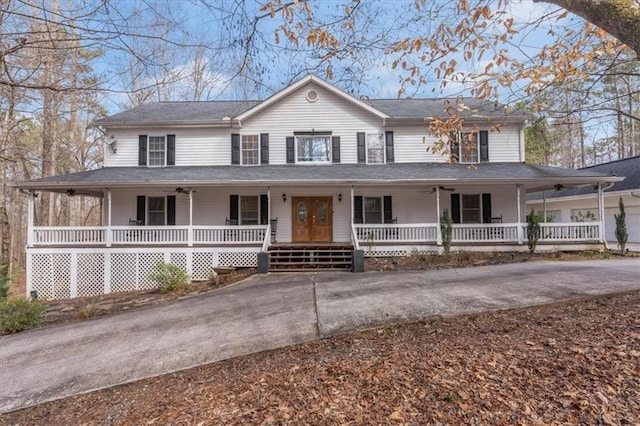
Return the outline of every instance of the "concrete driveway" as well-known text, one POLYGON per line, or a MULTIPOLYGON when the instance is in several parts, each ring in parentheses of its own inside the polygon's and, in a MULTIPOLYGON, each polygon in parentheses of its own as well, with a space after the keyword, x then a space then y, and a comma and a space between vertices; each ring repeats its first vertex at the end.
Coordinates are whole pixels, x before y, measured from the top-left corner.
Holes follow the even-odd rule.
POLYGON ((615 260, 570 262, 539 262, 422 272, 320 273, 275 274, 254 277, 208 294, 176 301, 166 305, 60 326, 40 329, 0 338, 0 413, 42 402, 242 355, 318 339, 327 336, 394 322, 532 305, 602 294, 640 289, 640 258, 615 260))

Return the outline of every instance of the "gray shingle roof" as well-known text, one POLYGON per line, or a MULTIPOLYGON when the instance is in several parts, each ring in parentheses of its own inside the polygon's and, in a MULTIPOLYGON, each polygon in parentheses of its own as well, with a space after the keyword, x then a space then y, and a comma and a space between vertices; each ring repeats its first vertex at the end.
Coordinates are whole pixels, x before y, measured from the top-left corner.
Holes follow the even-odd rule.
POLYGON ((156 102, 144 104, 139 106, 116 114, 94 122, 93 125, 106 125, 116 123, 120 124, 129 123, 133 124, 138 123, 155 123, 174 122, 195 123, 224 122, 223 118, 227 117, 231 118, 251 108, 260 102, 255 100, 249 101, 218 101, 196 102, 156 102))
MULTIPOLYGON (((602 164, 579 169, 579 171, 607 174, 625 178, 624 180, 617 182, 605 191, 609 192, 635 190, 640 190, 640 156, 637 156, 602 164)), ((545 193, 546 199, 562 197, 579 196, 596 194, 597 190, 590 186, 575 188, 569 188, 559 191, 550 191, 545 193)), ((534 193, 526 198, 530 201, 542 199, 542 193, 534 193)))
POLYGON ((440 117, 445 116, 446 101, 448 100, 454 109, 457 105, 461 104, 468 108, 461 111, 460 115, 467 118, 474 117, 479 117, 501 118, 505 117, 520 118, 524 120, 531 118, 531 115, 520 111, 515 111, 505 112, 504 106, 490 101, 471 98, 458 98, 454 99, 438 98, 433 98, 429 99, 374 99, 367 101, 371 106, 395 118, 411 118, 440 117))
MULTIPOLYGON (((223 122, 225 117, 234 118, 261 102, 256 100, 246 101, 217 101, 195 102, 157 102, 144 104, 139 106, 96 121, 92 125, 164 123, 218 123, 223 122)), ((393 118, 400 119, 420 119, 445 115, 445 98, 434 98, 432 99, 382 99, 366 100, 368 104, 393 118)), ((524 120, 529 119, 531 115, 518 111, 505 112, 504 107, 493 102, 469 98, 459 99, 466 106, 470 108, 461 112, 462 118, 511 118, 524 120)), ((456 100, 450 99, 455 104, 456 100)))
POLYGON ((459 164, 396 163, 383 165, 345 164, 337 165, 265 165, 248 167, 236 166, 184 166, 153 168, 149 167, 111 167, 64 175, 43 178, 20 182, 16 186, 27 189, 95 188, 137 186, 146 185, 152 186, 173 185, 195 186, 218 185, 271 185, 275 184, 300 185, 360 184, 423 183, 427 184, 462 183, 574 183, 591 183, 598 180, 612 180, 608 174, 594 171, 556 168, 518 163, 487 163, 478 165, 474 168, 459 164))

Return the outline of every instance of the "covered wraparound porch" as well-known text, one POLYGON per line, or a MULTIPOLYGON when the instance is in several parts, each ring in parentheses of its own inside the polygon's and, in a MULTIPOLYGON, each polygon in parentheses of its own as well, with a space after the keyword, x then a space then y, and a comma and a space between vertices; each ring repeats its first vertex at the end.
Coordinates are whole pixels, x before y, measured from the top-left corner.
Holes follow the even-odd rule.
MULTIPOLYGON (((18 185, 28 197, 27 286, 46 297, 88 295, 92 292, 124 291, 153 285, 146 276, 159 260, 183 266, 196 279, 206 279, 217 266, 256 267, 259 253, 268 253, 273 243, 296 243, 295 221, 300 219, 299 205, 301 201, 324 200, 329 207, 330 242, 346 245, 366 256, 405 256, 417 252, 441 253, 443 249, 440 219, 445 208, 460 222, 453 225, 452 249, 494 251, 527 250, 525 193, 558 185, 598 185, 600 195, 604 184, 617 178, 578 174, 566 176, 567 171, 519 164, 486 164, 473 170, 463 165, 428 165, 397 164, 382 166, 355 165, 295 167, 288 166, 194 168, 125 168, 114 175, 120 178, 114 181, 107 168, 85 173, 83 177, 71 175, 25 182, 18 185), (103 201, 103 224, 98 226, 64 227, 34 226, 34 197, 37 191, 73 192, 101 197, 103 201), (148 226, 139 220, 139 198, 145 195, 159 197, 167 194, 173 197, 172 224, 148 226), (243 215, 241 197, 255 197, 259 208, 251 214, 243 215), (287 173, 296 175, 288 179, 274 179, 287 173), (245 218, 254 218, 250 225, 245 218), (173 175, 179 171, 180 179, 173 175)), ((603 225, 602 221, 583 223, 543 223, 539 250, 599 248, 603 245, 603 225)), ((320 220, 307 211, 306 220, 320 220)))

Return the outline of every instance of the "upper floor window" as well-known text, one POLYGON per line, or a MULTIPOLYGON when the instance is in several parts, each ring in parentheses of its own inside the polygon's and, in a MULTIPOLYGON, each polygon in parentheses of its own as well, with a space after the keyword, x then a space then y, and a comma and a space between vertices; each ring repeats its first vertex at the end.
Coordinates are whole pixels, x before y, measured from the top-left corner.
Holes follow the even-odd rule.
POLYGON ((474 132, 456 132, 454 135, 454 142, 458 149, 458 161, 462 163, 477 163, 479 159, 479 152, 478 133, 474 132))
POLYGON ((306 136, 296 136, 296 162, 301 163, 329 163, 331 160, 331 136, 304 135, 306 136))
POLYGON ((384 134, 380 133, 374 134, 367 134, 367 163, 372 164, 383 164, 385 161, 385 149, 384 134))
POLYGON ((242 135, 242 165, 255 165, 259 164, 259 139, 258 135, 242 135))
POLYGON ((149 136, 148 143, 148 166, 165 166, 166 150, 166 145, 165 136, 149 136))

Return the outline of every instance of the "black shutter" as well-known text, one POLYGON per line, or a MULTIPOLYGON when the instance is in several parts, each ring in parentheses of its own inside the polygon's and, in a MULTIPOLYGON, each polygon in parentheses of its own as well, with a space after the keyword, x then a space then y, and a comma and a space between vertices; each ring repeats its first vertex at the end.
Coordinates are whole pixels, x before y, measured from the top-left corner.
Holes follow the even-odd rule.
POLYGON ((341 146, 340 145, 340 137, 338 136, 333 136, 332 139, 332 162, 335 163, 339 163, 341 162, 340 153, 341 146))
POLYGON ((392 209, 392 197, 390 196, 384 196, 383 198, 383 202, 384 218, 383 223, 388 223, 386 224, 392 223, 393 218, 392 209))
POLYGON ((451 132, 449 136, 450 144, 450 161, 453 162, 460 162, 460 149, 459 140, 457 132, 451 132))
POLYGON ((354 217, 353 219, 354 223, 363 223, 363 197, 361 196, 354 196, 354 217))
POLYGON ((175 164, 175 135, 167 135, 167 165, 170 166, 174 166, 175 164))
MULTIPOLYGON (((232 220, 238 221, 239 211, 239 196, 237 195, 230 195, 230 214, 229 219, 232 220)), ((238 223, 240 222, 235 222, 238 223)))
POLYGON ((482 219, 483 223, 491 223, 492 212, 491 209, 491 194, 489 193, 483 193, 482 196, 482 214, 483 218, 482 219))
POLYGON ((295 140, 293 136, 288 136, 290 137, 286 137, 286 162, 289 163, 295 163, 295 150, 294 146, 295 144, 295 140))
POLYGON ((240 135, 238 134, 231 134, 231 164, 240 164, 240 135))
POLYGON ((136 217, 137 221, 143 225, 145 224, 146 198, 145 196, 137 196, 137 210, 136 217))
POLYGON ((139 135, 139 160, 138 162, 139 166, 146 166, 147 162, 147 136, 145 135, 139 135))
POLYGON ((269 219, 268 216, 268 208, 269 201, 267 195, 268 194, 261 194, 260 197, 260 222, 263 226, 264 225, 268 224, 269 219))
POLYGON ((488 137, 488 131, 484 130, 479 132, 480 155, 480 160, 481 162, 485 162, 489 161, 488 137))
POLYGON ((451 194, 451 216, 453 223, 461 223, 460 210, 460 194, 451 194))
POLYGON ((176 223, 176 196, 172 195, 168 196, 166 200, 167 204, 167 225, 175 225, 176 223))
POLYGON ((357 132, 357 157, 358 163, 366 163, 366 140, 365 133, 361 132, 357 132))
POLYGON ((394 135, 393 131, 386 131, 385 134, 386 157, 386 162, 389 163, 393 163, 394 161, 394 135))
POLYGON ((263 134, 260 134, 260 156, 261 164, 269 164, 269 134, 265 133, 261 133, 263 134))

